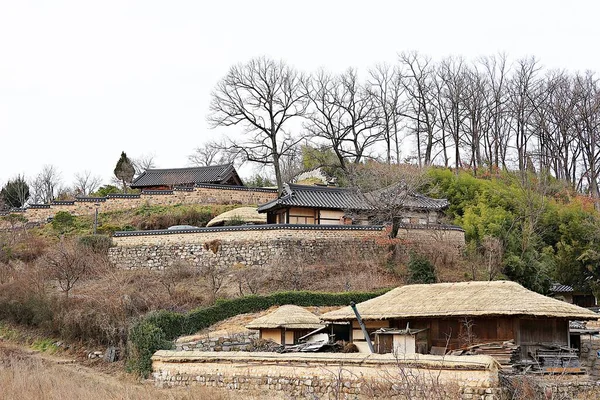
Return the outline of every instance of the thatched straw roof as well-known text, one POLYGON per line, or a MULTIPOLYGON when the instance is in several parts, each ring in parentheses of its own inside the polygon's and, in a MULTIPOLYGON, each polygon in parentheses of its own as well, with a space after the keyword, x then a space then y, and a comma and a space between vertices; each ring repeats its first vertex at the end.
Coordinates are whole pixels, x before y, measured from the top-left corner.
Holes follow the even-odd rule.
POLYGON ((247 223, 262 224, 266 224, 267 220, 266 214, 259 214, 256 208, 252 207, 241 207, 223 213, 217 216, 208 222, 207 227, 223 225, 226 221, 235 220, 242 220, 247 223))
MULTIPOLYGON (((563 318, 587 320, 598 319, 599 315, 587 309, 554 299, 531 291, 514 282, 506 281, 472 282, 408 285, 394 289, 379 297, 357 304, 357 309, 364 320, 374 320, 396 318, 418 318, 460 316, 522 316, 563 318)), ((351 320, 356 318, 350 306, 322 315, 321 319, 328 321, 351 320)))
POLYGON ((319 317, 301 307, 293 305, 283 305, 273 312, 262 317, 257 318, 248 324, 245 328, 252 329, 275 329, 279 328, 294 329, 315 329, 322 326, 319 317))

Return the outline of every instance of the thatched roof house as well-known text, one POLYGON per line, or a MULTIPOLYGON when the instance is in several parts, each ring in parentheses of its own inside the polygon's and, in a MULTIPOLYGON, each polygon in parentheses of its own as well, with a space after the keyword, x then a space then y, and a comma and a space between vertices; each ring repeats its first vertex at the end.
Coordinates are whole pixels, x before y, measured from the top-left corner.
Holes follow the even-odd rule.
MULTIPOLYGON (((425 330, 417 336, 417 352, 428 353, 432 347, 460 348, 475 341, 481 343, 512 340, 521 346, 522 352, 534 351, 536 344, 542 343, 569 344, 569 320, 597 320, 599 315, 589 310, 535 293, 514 282, 506 281, 495 281, 491 282, 468 282, 402 286, 376 298, 357 304, 357 308, 367 327, 369 334, 380 328, 404 328, 408 325, 412 328, 425 330)), ((321 319, 327 321, 352 321, 351 339, 355 341, 365 340, 351 308, 346 307, 323 315, 321 319)))
MULTIPOLYGON (((364 320, 376 320, 397 318, 442 317, 457 316, 461 317, 492 316, 517 316, 583 319, 598 319, 599 315, 589 310, 533 292, 515 282, 507 281, 477 281, 471 282, 408 285, 396 288, 380 296, 356 305, 364 320)), ((346 320, 354 318, 354 313, 350 307, 323 314, 322 319, 332 321, 346 320)))
POLYGON ((266 224, 267 219, 265 214, 259 214, 255 207, 241 207, 225 212, 217 216, 208 222, 206 226, 208 227, 215 226, 221 226, 225 224, 229 221, 241 220, 245 223, 260 224, 266 224))
POLYGON ((300 337, 313 330, 323 326, 319 317, 303 308, 295 305, 283 305, 273 312, 258 318, 249 323, 245 328, 259 330, 261 338, 274 341, 280 344, 295 344, 300 337))

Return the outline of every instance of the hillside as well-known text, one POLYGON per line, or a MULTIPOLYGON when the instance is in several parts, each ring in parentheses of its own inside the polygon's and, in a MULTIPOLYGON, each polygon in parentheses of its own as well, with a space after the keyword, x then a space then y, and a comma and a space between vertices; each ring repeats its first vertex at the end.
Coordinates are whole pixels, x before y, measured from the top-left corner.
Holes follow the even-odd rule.
MULTIPOLYGON (((93 218, 65 215, 44 226, 27 231, 19 229, 0 232, 0 319, 35 328, 43 334, 63 340, 95 343, 101 346, 116 345, 124 350, 131 340, 130 331, 133 326, 141 326, 152 338, 147 348, 160 348, 175 331, 171 324, 180 319, 182 312, 209 306, 224 299, 234 299, 250 295, 267 295, 275 292, 309 290, 324 292, 370 291, 414 281, 415 276, 431 281, 483 280, 509 278, 540 292, 546 292, 553 280, 580 288, 596 290, 599 277, 600 218, 589 198, 576 194, 560 182, 550 178, 540 181, 538 177, 504 173, 474 177, 468 170, 456 174, 450 170, 432 168, 427 171, 421 191, 429 196, 448 199, 451 205, 446 212, 446 222, 460 226, 465 230, 467 246, 461 259, 450 264, 438 258, 432 264, 411 254, 408 243, 386 242, 383 246, 397 246, 390 256, 373 259, 350 249, 340 254, 325 254, 322 263, 302 263, 302 249, 291 249, 292 261, 281 259, 264 268, 242 268, 238 265, 217 275, 179 264, 160 271, 115 269, 106 259, 105 248, 89 240, 93 225, 93 218), (169 310, 163 314, 159 332, 146 320, 154 321, 153 312, 169 310)), ((236 206, 201 205, 145 206, 136 209, 100 213, 98 232, 108 234, 117 230, 160 229, 179 224, 203 226, 213 217, 236 206)), ((223 317, 235 315, 236 309, 227 310, 223 317)))
POLYGON ((539 292, 547 292, 552 281, 556 281, 586 290, 597 290, 600 272, 600 218, 590 198, 576 193, 562 182, 550 177, 542 177, 531 174, 523 176, 515 173, 501 173, 476 177, 465 170, 457 175, 449 170, 434 168, 428 171, 427 192, 449 199, 450 206, 446 213, 449 221, 465 229, 467 248, 465 260, 472 274, 466 279, 497 279, 503 275, 539 292))

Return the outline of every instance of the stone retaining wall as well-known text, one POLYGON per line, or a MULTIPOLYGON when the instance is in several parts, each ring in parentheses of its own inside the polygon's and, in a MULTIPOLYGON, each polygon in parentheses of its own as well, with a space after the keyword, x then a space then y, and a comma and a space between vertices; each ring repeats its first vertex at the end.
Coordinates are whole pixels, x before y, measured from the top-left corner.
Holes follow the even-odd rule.
POLYGON ((499 398, 499 386, 497 365, 492 358, 485 356, 462 357, 421 355, 397 359, 391 354, 291 353, 285 354, 269 353, 227 352, 229 353, 172 351, 160 350, 152 358, 154 379, 157 384, 166 386, 185 385, 216 386, 234 390, 267 390, 283 391, 287 395, 316 399, 323 398, 371 398, 375 396, 388 397, 406 394, 415 399, 445 398, 444 394, 453 398, 457 395, 464 399, 481 399, 490 400, 499 398))
MULTIPOLYGON (((199 266, 208 265, 217 265, 227 268, 239 263, 245 265, 268 265, 275 257, 288 256, 292 249, 302 252, 302 256, 309 262, 317 262, 333 254, 347 254, 350 248, 360 254, 381 254, 389 249, 385 246, 386 234, 383 226, 360 226, 280 225, 202 228, 183 231, 170 231, 166 230, 154 231, 116 232, 113 238, 114 247, 109 250, 109 258, 114 265, 128 269, 139 268, 162 269, 172 264, 177 260, 192 262, 199 266)), ((449 257, 457 257, 464 244, 464 231, 457 228, 440 226, 426 227, 416 225, 404 228, 400 231, 410 243, 418 243, 421 248, 428 247, 439 254, 446 252, 449 257)))
POLYGON ((249 227, 220 227, 191 230, 186 233, 170 231, 118 232, 112 240, 116 246, 109 249, 109 257, 112 263, 118 267, 129 269, 139 268, 162 269, 171 265, 178 260, 191 262, 200 267, 208 265, 229 268, 237 264, 262 266, 270 263, 274 258, 289 255, 291 249, 298 249, 307 262, 319 262, 326 254, 347 252, 350 247, 363 254, 375 254, 385 249, 376 243, 384 234, 382 226, 357 227, 335 226, 265 225, 249 227))
POLYGON ((82 198, 71 201, 60 201, 49 204, 33 205, 21 212, 30 222, 45 222, 49 217, 53 217, 58 211, 65 211, 77 216, 84 215, 94 216, 97 203, 99 212, 107 212, 137 208, 143 205, 210 204, 223 204, 256 205, 265 203, 277 198, 277 191, 273 189, 252 188, 244 187, 206 184, 194 187, 163 191, 149 191, 134 195, 115 194, 99 198, 82 198))

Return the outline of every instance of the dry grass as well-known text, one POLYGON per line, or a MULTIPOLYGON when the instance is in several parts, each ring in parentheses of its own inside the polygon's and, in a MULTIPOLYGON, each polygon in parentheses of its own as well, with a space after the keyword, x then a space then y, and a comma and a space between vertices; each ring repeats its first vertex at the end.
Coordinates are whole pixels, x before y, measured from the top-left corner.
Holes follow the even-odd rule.
POLYGON ((76 400, 83 399, 106 400, 125 400, 150 399, 167 400, 206 399, 223 400, 243 398, 247 399, 276 398, 277 393, 234 392, 223 389, 200 387, 186 387, 166 389, 159 389, 147 383, 140 383, 125 375, 111 376, 77 364, 60 364, 60 359, 31 353, 20 348, 0 343, 0 397, 5 400, 27 400, 31 399, 40 400, 76 400))

